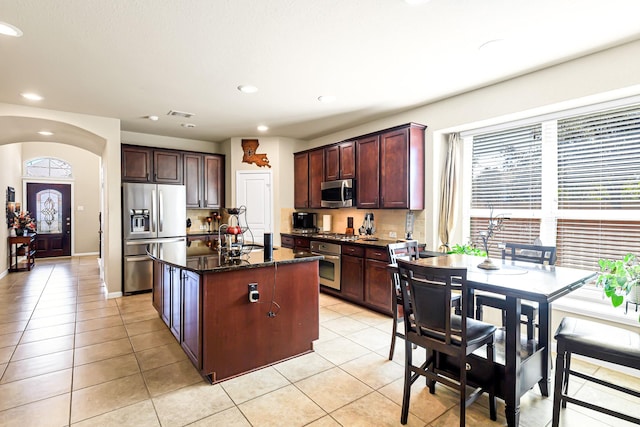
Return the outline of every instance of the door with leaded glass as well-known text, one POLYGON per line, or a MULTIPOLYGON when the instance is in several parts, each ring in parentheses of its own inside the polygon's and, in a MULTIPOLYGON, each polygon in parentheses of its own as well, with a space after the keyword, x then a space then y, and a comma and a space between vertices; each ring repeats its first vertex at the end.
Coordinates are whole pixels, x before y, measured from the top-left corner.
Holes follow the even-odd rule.
POLYGON ((71 256, 71 184, 27 183, 27 210, 36 218, 37 226, 37 237, 36 241, 37 249, 36 258, 67 256, 71 256))

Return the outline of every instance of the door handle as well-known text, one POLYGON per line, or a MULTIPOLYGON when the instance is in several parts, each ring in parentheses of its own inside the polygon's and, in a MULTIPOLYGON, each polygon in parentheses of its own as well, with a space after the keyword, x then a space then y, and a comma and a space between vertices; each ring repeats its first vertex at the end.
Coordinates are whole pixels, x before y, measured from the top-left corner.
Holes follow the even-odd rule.
POLYGON ((159 190, 159 231, 161 232, 163 231, 164 215, 163 190, 159 190))

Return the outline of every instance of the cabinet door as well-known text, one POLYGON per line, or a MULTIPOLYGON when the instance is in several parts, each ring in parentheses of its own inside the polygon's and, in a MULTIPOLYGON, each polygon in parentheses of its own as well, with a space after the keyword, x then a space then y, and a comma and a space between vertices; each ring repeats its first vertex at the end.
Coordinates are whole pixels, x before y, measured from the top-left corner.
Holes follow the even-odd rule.
POLYGON ((202 207, 202 198, 203 190, 202 186, 203 182, 202 156, 197 154, 185 153, 184 156, 184 181, 186 193, 186 208, 198 208, 202 207))
POLYGON ((180 341, 182 331, 181 327, 182 321, 182 301, 183 297, 182 292, 181 270, 177 268, 171 267, 171 302, 170 325, 170 329, 174 336, 180 341))
POLYGON ((121 152, 122 154, 122 181, 127 182, 151 182, 152 178, 150 172, 151 172, 152 156, 152 150, 147 148, 135 147, 123 147, 121 152))
POLYGON ((219 208, 224 207, 225 203, 224 182, 224 156, 208 155, 204 157, 204 174, 203 178, 204 184, 204 201, 203 206, 207 208, 219 208))
POLYGON ((299 153, 294 155, 294 208, 309 208, 309 158, 308 153, 299 153))
POLYGON ((392 287, 390 275, 387 269, 388 262, 366 258, 365 262, 364 300, 367 303, 385 313, 391 314, 392 299, 392 287))
POLYGON ((352 179, 356 178, 356 173, 355 162, 356 158, 355 147, 355 141, 350 141, 348 142, 342 143, 339 145, 340 151, 340 179, 352 179))
POLYGON ((356 154, 358 161, 356 188, 357 207, 360 208, 370 209, 379 207, 379 161, 380 157, 379 136, 376 135, 356 141, 356 154))
POLYGON ((182 309, 183 313, 182 336, 181 344, 185 352, 190 358, 197 368, 201 369, 201 344, 202 340, 201 321, 201 295, 200 276, 194 272, 188 271, 183 271, 182 277, 183 283, 183 302, 182 309))
POLYGON ((294 242, 294 251, 308 251, 310 248, 310 239, 305 237, 295 237, 294 242))
POLYGON ((407 128, 394 131, 382 134, 380 141, 380 193, 381 197, 380 208, 408 208, 409 202, 409 165, 408 132, 407 128))
POLYGON ((153 155, 154 182, 172 184, 182 184, 183 180, 183 174, 182 169, 183 165, 182 160, 182 154, 177 151, 154 150, 153 155))
POLYGON ((162 263, 162 298, 161 296, 162 304, 161 317, 167 326, 170 326, 171 308, 171 278, 173 267, 162 263))
POLYGON ((325 164, 325 181, 339 180, 340 176, 340 147, 336 145, 324 148, 325 164))
POLYGON ((341 260, 341 294, 346 297, 353 299, 359 302, 363 300, 364 258, 347 255, 342 255, 341 260))
POLYGON ((153 261, 153 281, 152 302, 153 306, 162 318, 163 303, 162 298, 163 293, 162 282, 163 275, 162 268, 162 264, 157 261, 153 261))
POLYGON ((309 208, 321 208, 321 187, 324 177, 324 149, 320 149, 309 152, 309 208))

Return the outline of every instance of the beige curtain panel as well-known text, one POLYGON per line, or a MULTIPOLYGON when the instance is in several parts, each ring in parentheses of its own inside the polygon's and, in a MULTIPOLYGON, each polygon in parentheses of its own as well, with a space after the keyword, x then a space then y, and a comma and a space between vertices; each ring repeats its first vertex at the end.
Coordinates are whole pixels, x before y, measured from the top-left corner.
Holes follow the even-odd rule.
POLYGON ((455 204, 457 191, 457 162, 459 139, 459 133, 449 134, 447 155, 443 171, 441 182, 441 193, 439 223, 439 238, 441 242, 439 249, 442 252, 447 252, 450 248, 450 236, 455 220, 456 208, 455 204))

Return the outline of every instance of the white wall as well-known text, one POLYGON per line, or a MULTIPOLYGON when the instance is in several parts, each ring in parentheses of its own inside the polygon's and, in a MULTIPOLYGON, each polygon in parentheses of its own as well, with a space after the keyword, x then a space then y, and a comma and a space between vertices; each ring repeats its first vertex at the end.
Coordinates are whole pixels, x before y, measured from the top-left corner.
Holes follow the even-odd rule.
MULTIPOLYGON (((513 120, 518 118, 566 109, 572 107, 640 93, 640 40, 622 46, 597 53, 467 93, 456 96, 396 115, 311 140, 308 146, 298 146, 297 150, 324 145, 405 123, 415 122, 427 125, 426 140, 426 187, 425 232, 427 247, 433 249, 438 247, 437 230, 439 203, 438 190, 444 153, 445 132, 464 130, 496 122, 513 120)), ((452 242, 462 242, 461 214, 459 215, 452 242)))
MULTIPOLYGON (((8 145, 0 145, 0 156, 3 160, 0 170, 0 198, 6 210, 6 193, 7 187, 13 187, 16 192, 16 200, 21 200, 22 191, 21 180, 21 149, 20 144, 10 144, 8 145)), ((8 269, 8 257, 6 244, 0 244, 0 277, 6 276, 8 269)), ((0 242, 6 242, 9 235, 9 231, 6 220, 6 215, 2 214, 2 219, 4 226, 0 226, 0 242)))
MULTIPOLYGON (((99 254, 99 228, 98 217, 100 210, 100 157, 88 151, 70 145, 55 143, 27 142, 21 144, 23 163, 29 160, 42 157, 51 157, 61 159, 69 163, 72 167, 73 177, 71 181, 73 190, 72 222, 73 226, 73 255, 90 254, 99 254)), ((30 179, 30 181, 38 181, 38 179, 30 179)))

